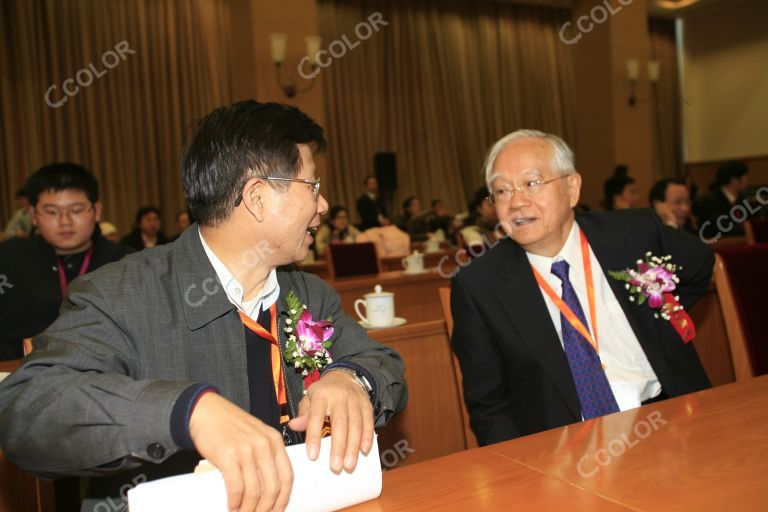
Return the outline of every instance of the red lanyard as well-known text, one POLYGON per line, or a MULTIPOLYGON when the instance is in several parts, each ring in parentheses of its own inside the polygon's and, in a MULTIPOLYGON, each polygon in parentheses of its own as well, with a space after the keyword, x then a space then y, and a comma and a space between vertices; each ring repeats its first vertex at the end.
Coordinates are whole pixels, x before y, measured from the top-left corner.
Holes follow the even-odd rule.
MULTIPOLYGON (((58 258, 58 272, 61 292, 63 298, 66 294, 67 286, 68 285, 67 280, 66 273, 64 269, 64 264, 60 256, 58 258)), ((93 252, 93 247, 91 246, 86 253, 83 262, 79 271, 77 277, 84 275, 87 271, 90 263, 93 252)))
MULTIPOLYGON (((259 336, 267 340, 271 343, 271 362, 275 391, 278 402, 282 410, 286 403, 286 394, 284 376, 282 370, 280 348, 278 343, 276 303, 270 307, 271 327, 271 332, 263 328, 260 324, 249 317, 243 311, 238 311, 242 322, 247 328, 259 336)), ((289 420, 287 416, 282 416, 279 421, 282 423, 289 420)))
POLYGON ((599 354, 594 287, 589 246, 586 238, 582 231, 579 229, 582 256, 589 306, 591 320, 594 333, 594 337, 590 334, 589 330, 565 302, 561 299, 547 282, 536 269, 532 266, 533 273, 539 285, 558 308, 563 315, 573 327, 577 329, 589 342, 598 354, 599 354))

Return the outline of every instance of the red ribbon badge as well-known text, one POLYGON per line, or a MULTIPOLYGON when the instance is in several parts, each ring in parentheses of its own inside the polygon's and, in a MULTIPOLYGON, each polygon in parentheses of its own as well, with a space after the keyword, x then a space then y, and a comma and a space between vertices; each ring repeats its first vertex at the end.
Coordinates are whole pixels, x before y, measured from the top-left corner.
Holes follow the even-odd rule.
POLYGON ((684 309, 676 310, 674 309, 680 305, 672 293, 663 293, 664 303, 662 307, 662 311, 669 315, 671 324, 685 344, 691 341, 696 337, 695 325, 692 319, 684 309))

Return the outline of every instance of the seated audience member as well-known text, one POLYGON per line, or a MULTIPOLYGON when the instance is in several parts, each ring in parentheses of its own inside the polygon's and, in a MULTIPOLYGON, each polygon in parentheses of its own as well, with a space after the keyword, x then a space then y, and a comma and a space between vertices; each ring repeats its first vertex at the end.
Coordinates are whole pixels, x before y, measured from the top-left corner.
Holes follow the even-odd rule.
POLYGON ((696 230, 691 218, 691 202, 689 196, 689 190, 684 181, 673 179, 663 179, 656 182, 651 189, 649 195, 649 202, 657 215, 664 224, 676 229, 683 229, 689 233, 696 234, 696 230))
POLYGON ((412 241, 422 241, 426 240, 429 232, 429 220, 426 213, 422 212, 420 201, 416 196, 410 196, 403 201, 403 214, 398 217, 395 224, 399 229, 408 233, 412 241))
POLYGON ((448 238, 452 238, 453 230, 453 217, 446 209, 440 199, 433 199, 431 205, 431 210, 428 215, 429 231, 433 233, 442 230, 445 237, 448 238))
POLYGON ((158 245, 162 245, 168 242, 162 230, 160 210, 153 206, 145 206, 138 210, 136 216, 133 230, 127 235, 121 239, 120 244, 139 250, 154 247, 158 245))
POLYGON ((604 195, 603 204, 607 210, 618 210, 636 208, 638 203, 639 198, 634 179, 628 176, 628 167, 625 165, 618 165, 614 170, 613 175, 603 184, 604 195))
POLYGON ((406 405, 403 363, 396 352, 372 340, 364 329, 343 311, 337 293, 315 275, 275 269, 304 259, 327 205, 316 178, 313 151, 326 145, 321 127, 296 108, 283 105, 243 101, 214 111, 198 121, 181 157, 184 192, 192 215, 197 221, 174 243, 141 251, 74 282, 57 321, 34 340, 35 349, 20 368, 0 384, 0 444, 7 459, 35 475, 88 475, 83 510, 123 510, 126 483, 191 472, 202 456, 223 472, 229 511, 282 510, 288 503, 293 475, 284 445, 301 443, 305 435, 308 457, 318 458, 323 421, 328 416, 332 430, 331 469, 353 471, 360 451, 368 453, 374 441, 374 426, 381 427, 406 405), (306 348, 301 330, 308 314, 316 321, 333 318, 328 324, 317 325, 311 336, 332 342, 326 353, 314 345, 306 348), (302 338, 299 348, 285 351, 295 323, 302 338), (319 361, 323 371, 301 374, 319 361), (296 304, 306 304, 306 312, 296 311, 296 304), (293 362, 297 351, 307 351, 293 362))
POLYGON ((99 226, 102 236, 114 243, 119 243, 120 238, 116 226, 110 222, 106 221, 99 222, 99 226))
POLYGON ((631 299, 624 281, 610 276, 608 272, 637 268, 637 259, 670 255, 679 279, 674 293, 688 310, 709 287, 714 263, 713 252, 697 238, 678 230, 667 229, 648 209, 573 214, 580 197, 581 177, 574 168, 572 151, 560 137, 532 130, 520 130, 504 137, 491 147, 484 166, 487 184, 503 229, 510 236, 457 273, 452 282, 451 305, 455 323, 452 342, 463 372, 464 394, 472 428, 482 446, 636 407, 651 402, 708 388, 710 384, 692 342, 678 311, 672 322, 664 319, 650 305, 658 306, 655 295, 642 305, 631 299))
POLYGON ((31 234, 33 227, 32 216, 29 210, 29 203, 27 193, 24 189, 20 189, 15 193, 16 206, 16 210, 6 226, 4 232, 5 238, 16 237, 25 237, 31 234))
POLYGON ((363 184, 366 191, 356 200, 357 212, 361 220, 360 228, 361 232, 374 227, 380 227, 387 226, 391 224, 387 211, 379 194, 378 181, 375 176, 368 176, 364 178, 363 184))
POLYGON ((413 218, 421 213, 421 204, 419 199, 415 196, 409 196, 403 201, 402 205, 403 213, 395 219, 394 224, 403 231, 407 231, 408 222, 413 218))
POLYGON ((12 238, 0 244, 0 275, 5 276, 0 287, 0 361, 23 357, 22 339, 37 335, 47 328, 56 318, 69 283, 75 278, 121 258, 128 250, 107 240, 101 235, 97 225, 101 211, 97 179, 86 169, 72 163, 54 163, 41 168, 29 177, 26 186, 37 234, 27 238, 12 238))
POLYGON ((487 188, 481 187, 475 194, 475 195, 469 203, 469 215, 466 226, 459 231, 466 247, 472 247, 484 245, 490 245, 499 238, 499 234, 496 230, 498 225, 498 218, 495 210, 489 200, 487 188))
POLYGON ((185 209, 178 212, 175 217, 176 227, 177 234, 172 237, 170 241, 174 241, 179 238, 183 231, 189 227, 191 223, 188 210, 185 209))
POLYGON ((327 246, 334 243, 354 243, 356 238, 361 232, 349 222, 349 213, 346 207, 336 205, 330 208, 326 222, 320 226, 315 237, 315 247, 318 258, 323 258, 325 254, 327 246))
POLYGON ((746 219, 743 213, 739 208, 733 209, 735 205, 740 204, 746 199, 745 195, 748 184, 748 166, 742 162, 734 161, 722 164, 716 174, 716 178, 710 187, 710 193, 701 198, 694 211, 697 218, 701 236, 706 240, 715 240, 723 236, 744 236, 744 228, 743 223, 746 219))

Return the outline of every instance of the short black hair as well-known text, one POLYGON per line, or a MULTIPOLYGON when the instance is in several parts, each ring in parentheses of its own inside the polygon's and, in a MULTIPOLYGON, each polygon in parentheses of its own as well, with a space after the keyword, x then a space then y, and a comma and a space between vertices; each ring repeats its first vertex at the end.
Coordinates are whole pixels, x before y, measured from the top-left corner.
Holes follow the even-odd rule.
POLYGON ((473 197, 469 200, 468 207, 470 216, 474 216, 478 215, 476 211, 482 204, 486 199, 489 199, 489 192, 487 187, 481 187, 477 189, 473 197))
POLYGON ((614 209, 613 202, 614 196, 621 194, 624 191, 625 187, 635 182, 635 180, 628 176, 628 167, 623 164, 619 164, 614 169, 613 174, 604 184, 604 204, 607 209, 612 210, 614 209))
POLYGON ((21 198, 28 198, 26 190, 23 188, 16 190, 15 197, 16 199, 21 198))
POLYGON ((96 203, 99 199, 99 189, 98 182, 93 174, 86 168, 77 164, 65 162, 48 164, 34 172, 28 179, 25 186, 26 195, 31 206, 36 206, 40 194, 47 191, 59 192, 66 190, 74 190, 84 192, 91 203, 96 203))
MULTIPOLYGON (((225 220, 230 216, 245 183, 253 177, 268 176, 295 178, 300 169, 301 162, 298 144, 309 144, 314 151, 324 151, 326 144, 322 128, 309 117, 297 108, 277 103, 260 103, 253 100, 247 100, 216 109, 192 125, 193 132, 189 138, 181 157, 181 167, 184 191, 191 216, 204 225, 215 225, 225 220)), ((270 185, 283 190, 287 185, 270 181, 270 185)))
POLYGON ((667 178, 656 181, 650 190, 649 195, 649 203, 652 204, 656 201, 661 202, 665 202, 667 189, 671 183, 684 186, 687 186, 685 180, 674 178, 667 178))
POLYGON ((328 214, 328 219, 330 220, 334 220, 339 214, 343 212, 347 212, 348 214, 348 210, 346 207, 339 205, 334 205, 329 209, 328 214))
POLYGON ((378 178, 374 175, 366 175, 363 180, 363 185, 366 186, 369 180, 372 179, 376 179, 378 178))
POLYGON ((716 174, 715 185, 718 187, 722 187, 727 185, 735 178, 740 178, 748 173, 748 167, 744 162, 738 161, 730 161, 722 164, 718 169, 716 174))
POLYGON ((433 210, 438 203, 442 203, 442 200, 440 199, 433 199, 431 202, 431 207, 433 210))
POLYGON ((415 196, 409 196, 403 201, 402 206, 403 210, 408 210, 406 209, 410 208, 411 204, 413 201, 419 199, 415 196))
POLYGON ((146 215, 151 213, 155 213, 159 217, 161 217, 161 213, 160 209, 154 206, 148 205, 149 206, 144 206, 138 209, 135 218, 135 224, 138 226, 142 218, 146 215))

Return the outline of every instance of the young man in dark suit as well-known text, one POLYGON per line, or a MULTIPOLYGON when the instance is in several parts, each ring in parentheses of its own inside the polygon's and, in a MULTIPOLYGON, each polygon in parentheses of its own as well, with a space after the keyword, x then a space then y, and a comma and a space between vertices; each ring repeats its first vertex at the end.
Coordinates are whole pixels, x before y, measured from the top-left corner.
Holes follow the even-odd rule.
POLYGON ((0 323, 3 327, 0 333, 0 360, 20 359, 23 355, 22 339, 33 337, 47 328, 56 318, 68 285, 75 278, 121 258, 132 250, 115 244, 105 239, 97 226, 101 213, 98 182, 91 172, 79 165, 68 163, 54 163, 39 169, 28 178, 25 188, 37 234, 28 238, 12 238, 0 244, 0 280, 6 284, 0 284, 0 323))
POLYGON ((734 206, 744 203, 748 182, 748 166, 742 162, 732 161, 723 164, 719 167, 710 193, 702 197, 694 209, 700 228, 699 233, 702 239, 711 243, 723 236, 744 236, 745 232, 743 224, 745 220, 743 207, 734 209, 734 206))
POLYGON ((658 257, 669 255, 678 266, 676 295, 687 310, 707 288, 713 268, 713 253, 695 237, 662 226, 650 209, 575 215, 572 209, 579 201, 581 177, 574 169, 572 152, 559 137, 523 129, 505 137, 492 146, 486 164, 486 180, 501 223, 509 238, 456 274, 452 288, 452 309, 455 322, 452 343, 463 372, 465 397, 473 430, 482 446, 638 406, 642 404, 707 388, 710 384, 692 344, 684 342, 670 322, 654 316, 654 309, 631 301, 624 282, 609 276, 608 272, 633 268, 649 252, 658 257))

